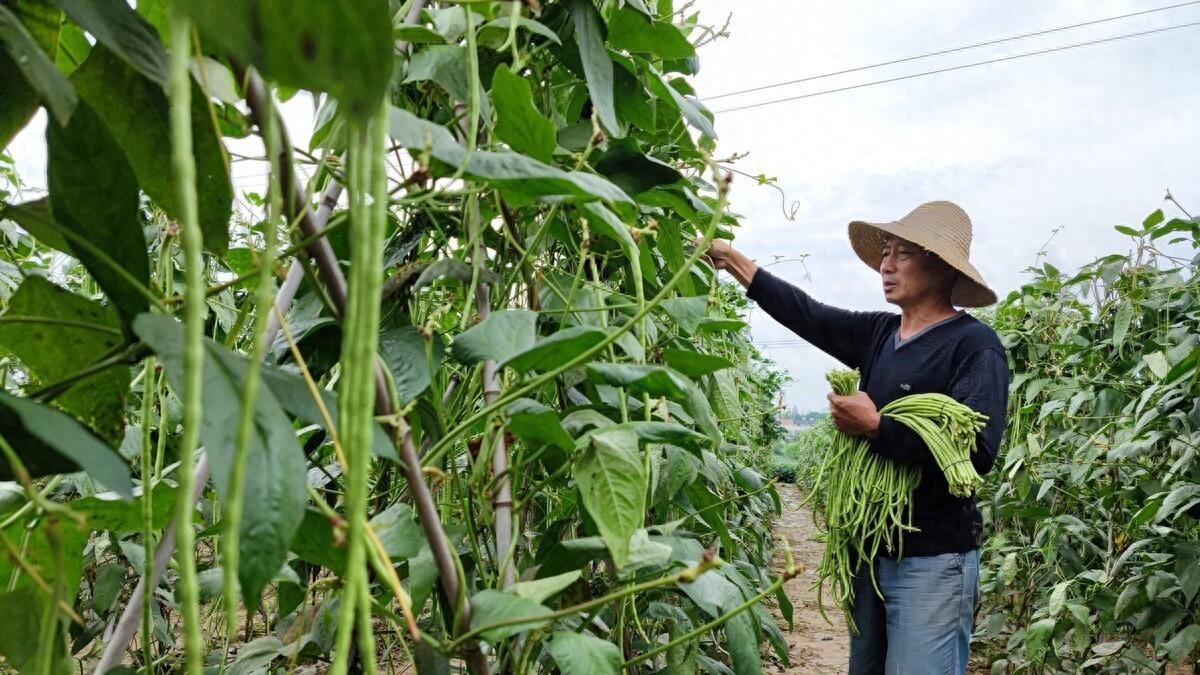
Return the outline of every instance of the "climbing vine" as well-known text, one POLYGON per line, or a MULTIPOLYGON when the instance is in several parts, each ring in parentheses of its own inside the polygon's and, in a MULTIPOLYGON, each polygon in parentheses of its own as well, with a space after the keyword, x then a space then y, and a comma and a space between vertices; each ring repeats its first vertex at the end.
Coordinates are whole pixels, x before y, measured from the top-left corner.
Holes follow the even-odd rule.
POLYGON ((701 256, 705 244, 738 224, 727 208, 732 172, 713 155, 717 130, 687 80, 699 67, 694 46, 712 35, 699 16, 669 0, 453 3, 175 0, 1 0, 0 5, 0 148, 46 110, 47 191, 32 190, 1 156, 0 346, 5 387, 0 399, 0 501, 0 655, 18 671, 256 672, 314 663, 338 673, 414 665, 423 674, 460 666, 474 672, 759 672, 767 648, 788 660, 777 616, 791 620, 783 585, 797 570, 772 571, 771 517, 782 508, 773 486, 756 471, 781 433, 775 414, 781 378, 750 344, 739 292, 721 284, 701 256), (232 139, 252 140, 270 171, 266 196, 234 194, 232 139), (279 104, 295 96, 310 97, 315 110, 312 136, 299 146, 279 104))

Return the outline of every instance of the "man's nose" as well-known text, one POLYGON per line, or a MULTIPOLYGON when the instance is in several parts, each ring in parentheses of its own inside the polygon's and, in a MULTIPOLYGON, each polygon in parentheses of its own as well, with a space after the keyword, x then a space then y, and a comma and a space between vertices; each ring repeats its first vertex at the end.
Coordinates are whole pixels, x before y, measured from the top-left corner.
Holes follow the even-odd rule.
POLYGON ((890 255, 885 254, 880 262, 879 269, 880 273, 891 271, 895 269, 894 265, 894 261, 890 255))

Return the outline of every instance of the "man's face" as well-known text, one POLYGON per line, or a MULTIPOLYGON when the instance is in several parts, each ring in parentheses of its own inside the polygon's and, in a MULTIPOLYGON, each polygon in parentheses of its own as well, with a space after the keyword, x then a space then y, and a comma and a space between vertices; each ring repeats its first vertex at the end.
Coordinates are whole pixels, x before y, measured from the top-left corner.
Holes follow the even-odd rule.
POLYGON ((903 307, 946 292, 946 285, 950 280, 948 266, 935 255, 904 239, 890 238, 884 241, 879 270, 881 274, 884 295, 887 302, 903 307))

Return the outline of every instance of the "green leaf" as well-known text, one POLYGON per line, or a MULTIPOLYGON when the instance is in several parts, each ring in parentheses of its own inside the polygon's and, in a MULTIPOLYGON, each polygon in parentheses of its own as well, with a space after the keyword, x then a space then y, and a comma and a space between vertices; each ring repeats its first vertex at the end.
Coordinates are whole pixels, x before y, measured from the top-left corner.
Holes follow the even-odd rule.
POLYGON ((68 231, 76 236, 68 238, 73 252, 109 297, 124 322, 128 323, 150 305, 144 293, 149 285, 149 263, 143 230, 138 221, 138 187, 136 179, 121 150, 97 114, 81 100, 68 126, 62 130, 56 125, 47 125, 47 169, 50 199, 55 221, 64 228, 60 235, 68 231))
POLYGON ((583 570, 575 570, 550 577, 515 583, 510 590, 520 596, 538 603, 542 603, 570 586, 580 579, 583 570))
POLYGON ((542 197, 566 198, 578 201, 602 200, 614 203, 632 204, 627 194, 602 177, 584 172, 563 170, 517 153, 476 151, 467 160, 466 149, 458 143, 447 129, 420 118, 405 110, 392 107, 390 111, 389 134, 416 156, 427 150, 433 158, 450 167, 458 167, 466 160, 465 176, 503 189, 513 206, 522 206, 542 197))
POLYGON ((49 247, 73 256, 73 252, 68 242, 61 233, 63 227, 55 221, 48 198, 43 198, 22 203, 16 205, 0 207, 0 218, 13 220, 41 243, 49 247))
POLYGON ((154 28, 124 0, 53 0, 56 4, 68 14, 72 20, 94 36, 98 42, 106 46, 138 72, 164 89, 167 84, 167 53, 154 28))
POLYGON ((734 370, 725 369, 712 374, 712 385, 711 401, 717 415, 723 419, 730 420, 742 416, 742 409, 737 384, 734 378, 734 370))
POLYGON ((482 627, 509 620, 530 619, 511 625, 487 630, 482 633, 483 639, 492 643, 496 643, 506 638, 548 623, 543 617, 550 614, 550 610, 533 600, 507 592, 488 589, 479 592, 470 598, 471 612, 471 629, 475 630, 482 627))
POLYGON ((379 336, 379 355, 391 371, 397 394, 397 405, 404 405, 421 395, 430 386, 432 374, 427 348, 431 349, 433 368, 440 367, 444 350, 442 339, 435 335, 427 339, 419 328, 412 325, 385 331, 379 336))
POLYGON ((637 195, 657 187, 678 182, 683 178, 682 174, 672 166, 640 152, 633 142, 612 141, 607 151, 598 157, 594 165, 597 171, 606 177, 629 195, 637 195))
POLYGON ((1025 651, 1026 658, 1035 663, 1041 661, 1045 655, 1057 621, 1051 617, 1037 621, 1028 627, 1026 634, 1025 651))
MULTIPOLYGON (((466 17, 462 7, 449 6, 441 8, 427 8, 422 11, 424 15, 433 22, 435 30, 446 40, 456 41, 464 36, 467 28, 466 17)), ((472 26, 477 26, 485 19, 479 14, 471 10, 469 14, 472 26)))
POLYGON ((605 30, 604 21, 591 0, 568 0, 567 6, 570 13, 574 29, 576 42, 592 104, 600 122, 611 135, 620 136, 620 127, 616 117, 613 96, 613 64, 604 45, 605 41, 605 30))
MULTIPOLYGON (((172 147, 167 100, 162 87, 144 77, 103 46, 97 46, 73 74, 71 80, 82 99, 97 113, 120 146, 142 189, 174 219, 183 219, 183 209, 172 169, 172 154, 163 150, 172 147)), ((222 143, 207 108, 207 96, 193 83, 191 118, 199 220, 206 248, 220 254, 228 248, 228 231, 233 197, 228 165, 222 143)))
POLYGON ((679 448, 672 446, 666 446, 666 467, 664 473, 664 493, 660 499, 670 501, 682 489, 695 481, 698 475, 695 461, 690 454, 679 448))
POLYGON ((291 544, 292 552, 301 559, 327 569, 339 575, 343 574, 346 566, 346 547, 338 542, 328 518, 320 511, 314 508, 305 509, 301 522, 291 544))
MULTIPOLYGON (((120 533, 139 531, 143 528, 142 500, 145 496, 139 494, 137 500, 131 501, 113 493, 103 493, 72 501, 70 505, 71 509, 83 516, 88 530, 105 530, 120 533)), ((164 527, 170 520, 177 496, 176 488, 165 483, 159 483, 153 490, 150 496, 154 513, 152 525, 156 528, 164 527)))
POLYGON ((666 367, 636 364, 593 363, 587 366, 588 380, 626 388, 633 393, 644 393, 656 398, 662 396, 682 403, 696 422, 715 444, 720 445, 721 434, 710 406, 702 390, 686 377, 666 367))
POLYGON ((1143 361, 1159 381, 1164 380, 1170 372, 1171 368, 1170 364, 1164 352, 1151 352, 1143 355, 1143 361))
POLYGON ((203 36, 238 61, 258 68, 266 79, 289 87, 327 92, 340 102, 339 109, 352 119, 361 121, 374 112, 383 99, 392 72, 393 44, 391 12, 387 0, 365 0, 346 4, 315 0, 260 0, 231 4, 222 0, 186 0, 178 3, 195 21, 203 36))
MULTIPOLYGON (((507 39, 512 22, 511 16, 504 15, 479 27, 476 36, 478 44, 494 49, 503 44, 507 39)), ((542 23, 525 17, 517 17, 517 27, 543 37, 556 44, 561 45, 561 39, 555 33, 542 23)))
MULTIPOLYGON (((9 57, 7 49, 0 49, 0 81, 4 86, 3 94, 0 98, 0 149, 5 148, 12 139, 28 122, 39 108, 40 102, 38 91, 24 78, 21 67, 9 57)), ((24 2, 20 4, 7 3, 10 9, 46 54, 54 57, 58 51, 60 11, 42 2, 24 2)))
POLYGON ((412 659, 417 675, 452 675, 449 658, 436 650, 427 642, 421 641, 414 643, 412 651, 412 659))
POLYGON ((235 105, 243 99, 238 92, 238 86, 230 69, 220 62, 206 56, 196 56, 191 65, 192 75, 196 83, 204 88, 202 92, 198 91, 204 98, 213 97, 226 104, 235 105))
POLYGON ((679 29, 672 24, 651 19, 629 8, 623 8, 614 13, 609 23, 609 45, 616 49, 652 54, 662 59, 680 59, 695 56, 695 49, 679 29))
POLYGON ((511 433, 532 446, 551 445, 568 452, 574 449, 574 443, 563 427, 555 410, 532 399, 522 398, 514 401, 504 408, 509 418, 508 428, 511 433))
MULTIPOLYGON (((40 277, 29 276, 10 299, 8 310, 0 319, 0 344, 19 359, 41 383, 52 383, 74 375, 100 360, 123 343, 122 333, 112 308, 73 294, 40 277)), ((122 366, 105 370, 76 382, 55 399, 56 405, 74 415, 103 438, 115 444, 124 437, 123 411, 130 382, 129 367, 122 366)))
MULTIPOLYGON (((50 610, 51 598, 36 587, 24 586, 0 595, 0 622, 5 628, 0 634, 0 652, 17 673, 63 673, 72 671, 70 665, 65 662, 72 661, 65 649, 42 650, 40 629, 46 612, 50 610), (43 660, 48 653, 52 663, 47 664, 43 660)), ((67 624, 55 621, 56 640, 65 640, 67 636, 57 634, 67 624)))
POLYGON ((589 445, 573 466, 573 475, 579 487, 584 505, 597 526, 617 567, 623 567, 629 560, 630 538, 644 522, 648 481, 636 434, 624 429, 605 429, 591 434, 589 445))
POLYGON ((1114 346, 1120 349, 1123 345, 1127 336, 1133 316, 1133 303, 1122 302, 1117 311, 1114 326, 1112 342, 1114 346))
MULTIPOLYGON (((245 603, 251 611, 257 608, 263 588, 272 580, 286 559, 290 544, 303 519, 307 500, 306 481, 306 461, 289 420, 269 387, 260 389, 255 403, 254 423, 246 454, 244 493, 244 515, 239 538, 239 578, 245 603)), ((221 496, 227 495, 236 447, 245 373, 242 361, 225 359, 226 348, 206 339, 203 372, 203 413, 200 436, 210 460, 214 482, 221 496)), ((173 389, 182 391, 184 370, 182 325, 170 316, 143 314, 134 323, 134 331, 160 358, 173 389)))
MULTIPOLYGON (((6 6, 0 4, 0 40, 12 61, 24 77, 25 82, 39 95, 57 122, 64 127, 68 123, 77 103, 76 93, 39 42, 22 23, 17 14, 6 6)), ((15 80, 5 80, 6 88, 15 80)))
POLYGON ((451 355, 464 364, 471 364, 490 359, 501 364, 529 349, 535 344, 537 312, 521 309, 510 309, 492 312, 481 322, 453 338, 449 347, 451 355))
POLYGON ((412 44, 447 44, 446 38, 435 31, 425 26, 405 24, 395 28, 393 32, 393 36, 396 40, 400 40, 412 44))
MULTIPOLYGON (((263 382, 270 390, 281 406, 290 414, 309 424, 315 424, 324 427, 326 421, 320 409, 313 399, 311 391, 301 375, 270 366, 265 366, 262 371, 263 382)), ((380 425, 376 424, 374 428, 374 441, 372 445, 372 451, 376 456, 395 462, 397 458, 392 441, 380 425)), ((248 365, 248 359, 232 352, 223 351, 221 357, 226 366, 237 373, 243 373, 248 365)), ((320 396, 332 420, 338 419, 338 398, 336 392, 320 388, 320 396)))
POLYGON ((715 618, 739 605, 744 599, 741 593, 735 584, 715 569, 698 576, 693 582, 679 582, 678 587, 703 611, 711 617, 715 618))
POLYGON ((1066 597, 1066 592, 1071 583, 1070 579, 1056 583, 1050 594, 1048 605, 1048 611, 1050 618, 1057 618, 1061 612, 1065 605, 1066 597))
POLYGON ((270 672, 270 664, 285 653, 285 646, 279 638, 272 636, 263 636, 243 645, 238 651, 237 657, 226 671, 230 675, 257 675, 270 672))
POLYGON ((744 612, 735 616, 725 623, 725 630, 726 648, 729 652, 735 675, 762 675, 762 668, 757 636, 752 618, 748 612, 744 612))
POLYGON ((676 401, 687 401, 689 391, 693 386, 686 378, 668 368, 659 366, 632 364, 594 363, 587 366, 589 381, 627 388, 632 392, 648 394, 652 397, 665 396, 676 401))
POLYGON ((1190 624, 1175 635, 1162 646, 1172 663, 1179 664, 1189 657, 1195 649, 1197 644, 1200 640, 1200 625, 1190 624))
POLYGON ((623 661, 619 648, 614 644, 590 635, 567 631, 555 631, 547 643, 547 648, 559 670, 565 675, 620 675, 623 661))
POLYGON ((665 566, 671 561, 673 550, 670 546, 659 541, 651 540, 646 529, 638 528, 630 538, 628 559, 625 565, 619 568, 619 576, 626 578, 630 577, 641 571, 649 569, 659 569, 665 566))
POLYGON ((588 203, 581 206, 581 211, 587 219, 590 225, 597 233, 618 243, 627 257, 635 264, 640 255, 638 247, 625 223, 610 210, 599 204, 588 203))
MULTIPOLYGON (((683 250, 683 244, 684 240, 680 223, 673 217, 658 218, 658 236, 654 239, 657 247, 663 258, 666 267, 672 275, 678 273, 684 266, 686 259, 683 250)), ((696 294, 691 273, 682 276, 678 285, 678 290, 681 296, 692 296, 696 294)), ((642 195, 638 195, 641 201, 642 195)))
POLYGON ((1164 500, 1156 515, 1155 522, 1160 522, 1164 520, 1172 520, 1185 510, 1180 508, 1200 495, 1200 485, 1189 483, 1182 483, 1173 488, 1164 500))
MULTIPOLYGON (((33 477, 68 472, 81 469, 99 483, 125 497, 132 497, 132 484, 127 466, 119 455, 71 417, 45 405, 0 392, 0 434, 11 446, 33 477)), ((0 480, 13 480, 14 476, 6 458, 0 455, 0 480)))
MULTIPOLYGON (((459 280, 465 283, 469 283, 475 273, 473 268, 470 264, 463 261, 450 258, 443 258, 429 264, 422 269, 417 279, 414 283, 414 287, 418 289, 428 285, 439 279, 447 277, 459 280)), ((503 280, 496 272, 488 269, 480 269, 478 273, 478 283, 494 283, 503 280)))
POLYGON ((648 73, 647 82, 651 91, 662 101, 676 110, 696 129, 715 141, 717 137, 711 120, 701 110, 701 104, 694 100, 686 98, 665 80, 652 65, 644 64, 648 73))
POLYGON ((614 83, 615 105, 619 119, 629 123, 642 130, 652 133, 656 132, 655 112, 650 102, 652 98, 636 75, 636 67, 631 63, 623 63, 621 57, 617 57, 614 62, 620 67, 614 68, 614 83))
POLYGON ((1152 228, 1161 223, 1166 219, 1164 213, 1160 208, 1147 216, 1143 222, 1143 232, 1149 232, 1152 228))
POLYGON ((683 349, 667 348, 662 351, 664 363, 690 378, 695 378, 710 374, 720 370, 732 367, 732 362, 723 357, 683 349))
POLYGON ((1173 366, 1164 379, 1164 382, 1171 383, 1184 376, 1192 373, 1200 364, 1200 347, 1196 347, 1186 356, 1173 366))
POLYGON ((370 523, 385 551, 394 563, 416 558, 425 542, 425 537, 412 509, 408 504, 398 503, 371 518, 370 523))
POLYGON ((1129 236, 1137 237, 1142 236, 1140 232, 1134 228, 1128 226, 1122 225, 1117 225, 1113 227, 1118 233, 1125 234, 1129 236))
POLYGON ((554 369, 572 360, 598 344, 607 335, 604 330, 589 326, 578 326, 560 330, 523 351, 512 356, 503 365, 510 367, 520 373, 535 371, 540 372, 554 369))
POLYGON ((736 332, 748 327, 745 322, 737 319, 719 318, 708 318, 701 320, 696 331, 700 334, 722 332, 736 332))
MULTIPOLYGON (((701 483, 693 483, 685 488, 685 493, 695 510, 699 513, 699 517, 718 535, 725 556, 731 557, 737 549, 725 519, 724 508, 720 506, 721 500, 714 492, 701 483)), ((713 489, 718 489, 722 483, 718 480, 714 480, 717 476, 712 466, 702 466, 700 472, 709 482, 713 489)), ((714 456, 706 452, 705 459, 714 456)))
POLYGON ((124 564, 119 561, 102 565, 97 568, 92 588, 91 607, 101 616, 105 617, 120 593, 124 583, 126 574, 126 569, 124 564))
MULTIPOLYGON (((443 88, 455 101, 466 103, 470 96, 467 47, 458 45, 432 45, 415 52, 411 59, 405 83, 433 81, 443 88)), ((482 118, 488 120, 491 116, 491 111, 486 97, 481 90, 479 97, 482 118)), ((462 10, 458 8, 447 9, 453 16, 462 17, 462 10)))
POLYGON ((664 299, 659 305, 677 326, 687 335, 695 334, 705 317, 708 303, 708 296, 690 296, 664 299))
POLYGON ((704 432, 713 443, 713 447, 720 447, 721 441, 721 431, 720 426, 716 425, 716 419, 713 415, 713 408, 708 405, 708 399, 704 398, 704 393, 693 383, 684 406, 696 421, 696 425, 704 432))
POLYGON ((611 426, 610 428, 628 429, 634 432, 641 443, 666 443, 686 446, 697 447, 699 443, 706 440, 705 436, 675 422, 647 421, 631 421, 611 426))
MULTIPOLYGON (((61 23, 58 33, 58 48, 55 57, 55 64, 64 75, 69 76, 77 66, 85 60, 92 47, 84 31, 75 23, 67 21, 61 23)), ((61 20, 61 14, 55 10, 55 17, 61 20)))
POLYGON ((502 64, 494 71, 491 94, 496 111, 497 119, 494 131, 498 138, 506 143, 514 150, 544 162, 550 163, 556 144, 556 131, 553 123, 534 107, 530 84, 526 79, 512 72, 507 65, 502 64))

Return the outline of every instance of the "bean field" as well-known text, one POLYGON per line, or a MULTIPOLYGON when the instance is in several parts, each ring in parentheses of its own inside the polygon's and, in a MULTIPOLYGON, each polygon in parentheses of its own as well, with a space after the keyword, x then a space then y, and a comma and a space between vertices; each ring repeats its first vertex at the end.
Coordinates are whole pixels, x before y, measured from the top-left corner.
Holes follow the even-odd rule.
MULTIPOLYGON (((812 483, 832 438, 828 426, 787 445, 777 416, 786 375, 757 351, 746 323, 749 301, 703 259, 708 242, 737 233, 730 191, 754 188, 718 150, 713 117, 691 86, 700 48, 723 31, 677 0, 409 1, 0 0, 0 670, 27 673, 600 673, 757 673, 792 666, 810 624, 799 621, 821 544, 787 539, 776 523, 812 483), (45 117, 45 176, 22 175, 8 145, 39 113, 45 117), (252 160, 269 168, 262 191, 235 191, 234 166, 252 160), (311 100, 312 135, 301 139, 285 105, 311 100), (778 490, 774 476, 801 486, 778 490)), ((1066 274, 1039 260, 1032 281, 981 315, 1004 337, 1013 376, 1006 448, 979 491, 987 529, 974 656, 985 672, 1161 672, 1166 664, 1193 664, 1200 631, 1196 597, 1200 584, 1200 278, 1196 273, 1200 224, 1158 212, 1138 227, 1122 227, 1132 249, 1066 274)))

